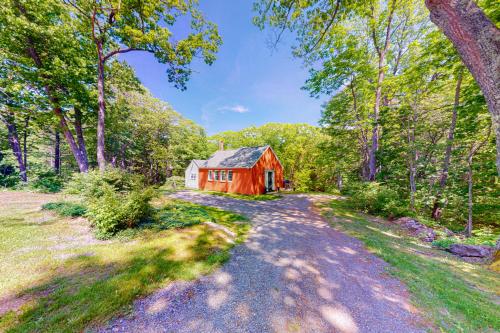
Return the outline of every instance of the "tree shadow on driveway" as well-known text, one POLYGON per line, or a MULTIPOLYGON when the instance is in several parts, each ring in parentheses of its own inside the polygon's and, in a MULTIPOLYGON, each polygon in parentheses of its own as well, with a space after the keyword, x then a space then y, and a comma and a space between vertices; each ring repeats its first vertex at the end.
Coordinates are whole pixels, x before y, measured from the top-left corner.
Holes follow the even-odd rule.
POLYGON ((309 197, 304 195, 291 195, 275 201, 260 202, 239 200, 187 191, 174 194, 176 198, 238 212, 249 217, 253 226, 247 241, 234 249, 230 261, 217 272, 193 282, 175 283, 136 303, 130 315, 114 320, 100 330, 104 332, 128 332, 133 331, 154 332, 425 332, 426 328, 417 311, 411 306, 406 289, 402 283, 385 272, 386 265, 382 260, 367 252, 359 241, 334 230, 312 209, 309 197))

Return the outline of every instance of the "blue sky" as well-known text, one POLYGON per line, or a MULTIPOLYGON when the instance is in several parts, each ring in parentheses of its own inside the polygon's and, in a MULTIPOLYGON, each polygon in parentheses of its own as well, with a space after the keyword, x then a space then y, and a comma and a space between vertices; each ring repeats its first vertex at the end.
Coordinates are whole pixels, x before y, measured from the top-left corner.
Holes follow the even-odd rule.
POLYGON ((194 72, 188 83, 186 92, 177 90, 168 82, 164 65, 158 64, 152 55, 140 52, 126 54, 121 57, 134 67, 138 76, 146 87, 150 89, 154 96, 163 99, 172 105, 175 110, 206 128, 208 135, 227 130, 237 130, 253 125, 260 125, 270 122, 305 122, 315 125, 319 119, 323 99, 310 98, 306 91, 300 89, 309 75, 300 60, 292 57, 290 46, 290 37, 279 45, 277 50, 271 50, 268 46, 270 31, 261 31, 252 24, 252 1, 242 0, 201 0, 201 10, 207 18, 218 25, 223 42, 214 64, 209 66, 197 61, 193 66, 194 72))

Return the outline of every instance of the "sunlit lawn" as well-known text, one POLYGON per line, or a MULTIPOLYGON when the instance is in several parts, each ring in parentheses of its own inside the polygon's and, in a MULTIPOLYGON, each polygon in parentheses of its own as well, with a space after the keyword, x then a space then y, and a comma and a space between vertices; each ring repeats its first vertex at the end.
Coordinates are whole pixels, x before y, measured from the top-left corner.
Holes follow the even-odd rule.
MULTIPOLYGON (((0 310, 4 312, 9 306, 22 305, 17 310, 3 313, 0 320, 0 331, 15 332, 31 332, 35 331, 58 332, 62 331, 77 332, 91 325, 96 325, 117 314, 126 311, 137 297, 147 294, 175 280, 189 280, 210 272, 229 257, 228 249, 232 246, 226 233, 199 223, 182 229, 143 228, 131 238, 120 237, 107 241, 98 241, 92 235, 84 219, 60 218, 50 212, 40 210, 41 205, 47 202, 61 200, 60 196, 17 192, 0 192, 0 310)), ((160 208, 173 205, 183 214, 195 208, 209 216, 212 221, 219 222, 238 235, 238 240, 242 240, 248 226, 245 222, 239 223, 244 217, 220 210, 210 209, 176 201, 172 204, 162 199, 155 203, 160 208)), ((172 219, 184 219, 185 215, 173 214, 172 219)))
POLYGON ((350 209, 343 200, 333 200, 330 204, 323 203, 318 206, 330 221, 333 227, 363 241, 368 249, 391 265, 390 272, 405 282, 412 294, 414 302, 436 325, 441 330, 447 332, 500 332, 500 278, 498 273, 489 270, 484 266, 466 263, 442 251, 434 249, 427 245, 408 237, 391 225, 366 215, 359 214, 350 209))

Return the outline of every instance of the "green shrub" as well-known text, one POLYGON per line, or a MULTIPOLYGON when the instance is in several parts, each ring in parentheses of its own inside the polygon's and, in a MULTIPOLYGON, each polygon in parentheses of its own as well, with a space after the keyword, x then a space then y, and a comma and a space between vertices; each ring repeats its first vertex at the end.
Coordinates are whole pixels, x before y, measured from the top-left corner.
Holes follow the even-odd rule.
POLYGON ((98 170, 92 170, 85 174, 75 174, 67 185, 65 189, 67 193, 81 195, 88 202, 86 215, 95 229, 96 235, 100 238, 108 238, 123 230, 134 227, 141 222, 148 219, 152 214, 152 208, 150 202, 155 194, 154 190, 145 186, 142 176, 129 173, 124 170, 113 168, 108 168, 102 173, 98 170))
POLYGON ((433 246, 438 247, 442 249, 447 249, 453 244, 457 243, 457 240, 454 238, 444 238, 433 241, 432 244, 433 246))
MULTIPOLYGON (((19 174, 18 174, 13 166, 8 164, 0 164, 0 187, 11 188, 16 186, 20 181, 19 174)), ((1 153, 0 152, 0 162, 2 158, 1 153)))
POLYGON ((167 178, 165 182, 161 187, 162 190, 169 191, 173 191, 183 189, 185 188, 185 181, 184 177, 178 176, 174 176, 167 178))
POLYGON ((44 204, 41 209, 54 211, 58 214, 62 216, 69 217, 76 217, 85 215, 86 211, 86 207, 80 204, 69 202, 59 201, 61 202, 53 202, 44 204))
POLYGON ((494 247, 496 243, 500 236, 498 228, 496 231, 490 227, 485 227, 481 228, 473 229, 472 233, 472 237, 465 239, 464 243, 474 245, 486 245, 494 247))
POLYGON ((396 191, 378 183, 370 182, 371 183, 356 184, 345 191, 351 195, 351 204, 356 208, 371 214, 397 218, 397 217, 413 215, 411 211, 408 210, 407 205, 401 198, 397 191, 396 191))
POLYGON ((127 171, 115 168, 108 168, 103 174, 98 170, 92 170, 87 173, 78 173, 74 174, 70 182, 67 184, 65 189, 67 193, 80 195, 88 199, 96 198, 104 195, 104 188, 108 185, 112 187, 114 191, 125 193, 134 190, 142 188, 144 186, 144 182, 142 176, 136 174, 128 173, 127 171))
POLYGON ((31 183, 31 188, 40 192, 47 193, 55 193, 60 191, 63 187, 63 182, 62 178, 52 171, 47 171, 37 174, 35 179, 31 183))
POLYGON ((117 191, 114 187, 104 182, 99 192, 100 195, 89 199, 88 210, 86 215, 96 229, 96 233, 99 238, 108 238, 117 232, 124 229, 133 227, 150 217, 152 212, 152 208, 150 202, 155 194, 154 190, 150 188, 133 190, 126 193, 117 191))

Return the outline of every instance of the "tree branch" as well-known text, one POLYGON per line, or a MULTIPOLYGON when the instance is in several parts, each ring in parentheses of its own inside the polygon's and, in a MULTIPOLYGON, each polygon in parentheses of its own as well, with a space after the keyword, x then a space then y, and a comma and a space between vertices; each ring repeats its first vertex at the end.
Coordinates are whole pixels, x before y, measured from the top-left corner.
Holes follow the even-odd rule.
POLYGON ((292 9, 295 2, 296 1, 291 1, 286 13, 285 18, 285 22, 284 20, 283 26, 281 30, 277 35, 276 39, 273 45, 273 48, 277 48, 276 47, 280 40, 282 35, 286 29, 289 15, 292 9))
POLYGON ((110 52, 106 55, 103 58, 104 61, 108 60, 108 59, 117 54, 127 53, 133 51, 141 51, 152 52, 146 49, 138 48, 129 47, 131 48, 119 49, 110 52))
POLYGON ((319 44, 322 41, 326 34, 330 29, 334 22, 339 10, 341 2, 341 0, 337 0, 335 8, 331 18, 328 23, 326 27, 323 31, 318 39, 311 48, 308 53, 314 50, 319 44))

